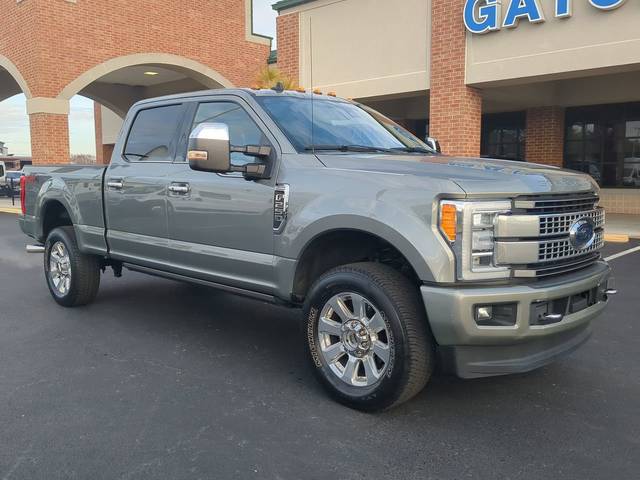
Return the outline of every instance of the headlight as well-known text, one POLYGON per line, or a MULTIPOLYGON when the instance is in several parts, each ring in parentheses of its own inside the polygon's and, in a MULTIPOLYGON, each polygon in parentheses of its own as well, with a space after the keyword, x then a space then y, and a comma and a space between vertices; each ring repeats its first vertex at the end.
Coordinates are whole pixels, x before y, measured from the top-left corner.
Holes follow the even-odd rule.
POLYGON ((456 258, 456 268, 458 280, 482 280, 508 278, 510 274, 510 268, 502 266, 496 266, 494 259, 494 226, 497 215, 510 212, 511 206, 511 201, 453 201, 445 200, 440 202, 438 226, 442 234, 451 246, 456 258))

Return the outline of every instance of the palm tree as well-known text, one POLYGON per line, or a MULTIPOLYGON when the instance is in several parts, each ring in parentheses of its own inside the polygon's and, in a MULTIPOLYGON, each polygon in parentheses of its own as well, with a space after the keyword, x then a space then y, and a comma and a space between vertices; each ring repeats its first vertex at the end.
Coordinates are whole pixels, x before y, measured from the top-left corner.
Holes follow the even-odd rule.
POLYGON ((259 88, 268 88, 267 89, 275 87, 280 82, 285 90, 292 90, 296 88, 296 82, 290 77, 283 74, 280 71, 277 67, 267 65, 261 68, 256 77, 256 87, 259 88))

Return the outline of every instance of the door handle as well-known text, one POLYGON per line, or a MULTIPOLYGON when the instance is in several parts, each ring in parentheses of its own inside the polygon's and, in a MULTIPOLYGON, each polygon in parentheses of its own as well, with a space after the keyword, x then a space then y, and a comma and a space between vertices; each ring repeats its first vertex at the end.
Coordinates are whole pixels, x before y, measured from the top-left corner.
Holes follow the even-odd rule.
POLYGON ((111 181, 108 181, 107 183, 107 187, 113 189, 119 190, 123 188, 124 186, 124 182, 121 180, 115 180, 111 181))
POLYGON ((185 183, 173 183, 175 184, 170 184, 168 188, 169 191, 175 194, 181 195, 185 195, 189 193, 190 189, 190 188, 189 184, 185 183))

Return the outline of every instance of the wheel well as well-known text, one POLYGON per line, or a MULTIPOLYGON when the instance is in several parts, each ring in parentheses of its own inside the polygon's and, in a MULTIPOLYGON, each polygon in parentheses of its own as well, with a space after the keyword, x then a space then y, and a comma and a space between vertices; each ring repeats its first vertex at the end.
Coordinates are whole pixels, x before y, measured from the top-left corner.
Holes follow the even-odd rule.
POLYGON ((62 226, 71 226, 72 222, 69 214, 65 207, 60 202, 52 200, 45 204, 42 211, 43 225, 42 233, 43 237, 43 240, 47 238, 48 234, 55 228, 62 226))
POLYGON ((293 287, 293 301, 302 301, 306 295, 310 287, 317 278, 332 268, 351 263, 369 261, 385 264, 390 266, 404 275, 413 283, 418 283, 418 276, 409 262, 398 249, 388 242, 370 233, 353 230, 339 230, 326 233, 312 240, 309 245, 305 248, 296 268, 293 287))

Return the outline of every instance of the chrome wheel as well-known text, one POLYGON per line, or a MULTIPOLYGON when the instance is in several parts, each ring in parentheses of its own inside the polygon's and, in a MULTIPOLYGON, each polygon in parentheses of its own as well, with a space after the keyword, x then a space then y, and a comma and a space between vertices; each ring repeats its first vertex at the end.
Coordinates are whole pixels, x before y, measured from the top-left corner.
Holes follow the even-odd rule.
POLYGON ((49 256, 49 276, 51 284, 58 295, 63 296, 68 293, 71 285, 71 264, 69 254, 63 242, 57 241, 51 248, 49 256))
POLYGON ((391 334, 380 311, 364 296, 354 293, 340 293, 328 300, 322 309, 318 321, 317 331, 321 354, 333 373, 344 382, 351 386, 366 387, 373 385, 383 376, 390 362, 392 343, 391 334))

